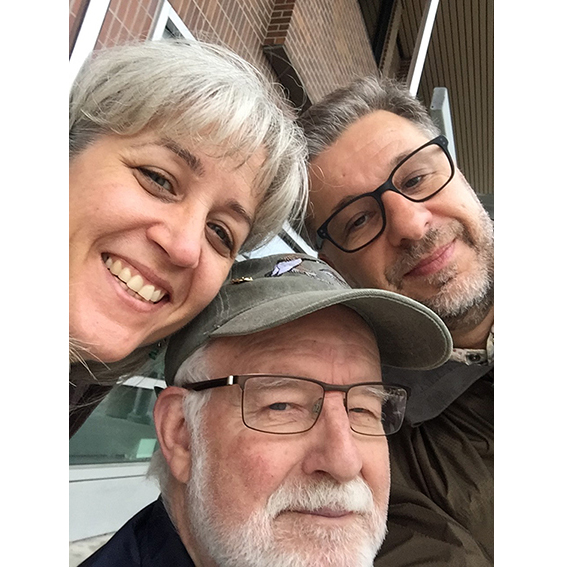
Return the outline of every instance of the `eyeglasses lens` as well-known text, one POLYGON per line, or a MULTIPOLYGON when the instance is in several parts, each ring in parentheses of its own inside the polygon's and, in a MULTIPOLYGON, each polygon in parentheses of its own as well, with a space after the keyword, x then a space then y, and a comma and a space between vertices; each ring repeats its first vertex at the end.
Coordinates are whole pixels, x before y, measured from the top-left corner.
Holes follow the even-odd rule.
MULTIPOLYGON (((309 430, 315 423, 321 411, 325 392, 321 384, 297 378, 259 376, 247 379, 243 392, 242 409, 244 424, 253 429, 270 433, 299 433, 309 430)), ((381 385, 368 384, 351 387, 347 395, 347 411, 352 429, 361 434, 377 436, 388 435, 398 430, 403 419, 405 407, 406 394, 404 390, 381 385)))
MULTIPOLYGON (((436 144, 432 144, 423 148, 416 153, 399 164, 392 174, 392 183, 396 190, 412 201, 423 201, 432 196, 447 184, 452 174, 451 164, 442 148, 436 144)), ((328 234, 332 241, 347 251, 354 251, 366 245, 380 234, 384 227, 385 221, 383 212, 377 198, 369 195, 364 195, 352 201, 331 218, 327 227, 328 234)))
POLYGON ((354 431, 365 435, 378 436, 389 435, 398 431, 401 426, 405 410, 407 393, 403 389, 381 385, 364 384, 366 385, 355 386, 349 390, 347 398, 347 408, 351 427, 354 431))
POLYGON ((408 159, 400 164, 393 176, 392 181, 395 188, 407 197, 413 200, 422 200, 428 198, 445 185, 451 177, 451 166, 442 148, 434 144, 425 147, 408 159))
POLYGON ((370 241, 378 234, 382 231, 384 224, 384 218, 379 203, 374 197, 366 195, 359 198, 349 204, 338 212, 330 221, 327 228, 329 235, 333 241, 348 250, 353 250, 363 246, 370 241))
POLYGON ((320 407, 318 402, 323 398, 324 390, 320 385, 312 382, 291 378, 262 376, 250 378, 246 381, 243 396, 243 416, 244 422, 247 426, 264 432, 283 433, 296 433, 308 430, 316 421, 320 407))

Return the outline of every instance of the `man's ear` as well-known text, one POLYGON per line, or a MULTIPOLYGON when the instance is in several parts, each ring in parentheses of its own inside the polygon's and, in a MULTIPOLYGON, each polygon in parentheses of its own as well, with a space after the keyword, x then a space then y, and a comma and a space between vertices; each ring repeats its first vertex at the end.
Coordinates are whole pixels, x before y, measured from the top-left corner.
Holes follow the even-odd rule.
POLYGON ((185 484, 189 482, 191 465, 190 436, 185 419, 183 409, 183 402, 186 391, 182 388, 172 386, 166 388, 159 394, 154 407, 154 421, 158 439, 163 454, 169 466, 172 475, 181 483, 185 484))

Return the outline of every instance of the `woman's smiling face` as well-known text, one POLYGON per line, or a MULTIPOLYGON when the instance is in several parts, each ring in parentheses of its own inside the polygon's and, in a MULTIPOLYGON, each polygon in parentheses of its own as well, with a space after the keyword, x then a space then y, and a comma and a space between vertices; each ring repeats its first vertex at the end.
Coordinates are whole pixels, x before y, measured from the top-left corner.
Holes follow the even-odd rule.
POLYGON ((202 310, 216 295, 242 245, 248 236, 260 196, 254 181, 264 156, 260 151, 243 164, 239 156, 219 158, 201 147, 196 149, 188 140, 171 139, 150 132, 129 137, 114 135, 101 136, 70 161, 70 203, 69 294, 70 335, 86 352, 85 358, 111 362, 122 359, 140 345, 152 343, 180 328, 202 310))

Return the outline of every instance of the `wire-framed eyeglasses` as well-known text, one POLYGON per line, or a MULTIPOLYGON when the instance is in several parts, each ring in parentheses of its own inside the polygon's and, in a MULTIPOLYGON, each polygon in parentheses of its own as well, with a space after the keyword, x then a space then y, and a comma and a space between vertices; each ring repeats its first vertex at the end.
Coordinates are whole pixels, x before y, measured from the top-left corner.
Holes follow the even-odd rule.
POLYGON ((352 430, 362 435, 377 436, 391 435, 400 429, 404 416, 408 392, 403 387, 377 382, 367 382, 344 385, 331 384, 308 378, 284 375, 260 374, 245 374, 185 384, 181 387, 189 390, 198 391, 219 387, 237 385, 241 388, 241 401, 242 419, 246 427, 262 432, 274 434, 293 434, 305 432, 313 427, 321 413, 326 392, 337 391, 345 393, 344 404, 352 430))
POLYGON ((386 226, 386 215, 381 196, 387 191, 393 191, 413 202, 424 202, 438 194, 454 178, 455 166, 448 149, 448 140, 442 135, 431 140, 408 155, 394 168, 386 182, 373 191, 359 195, 345 204, 331 215, 317 230, 315 247, 320 251, 324 240, 329 240, 334 246, 347 253, 357 252, 381 236, 386 226))

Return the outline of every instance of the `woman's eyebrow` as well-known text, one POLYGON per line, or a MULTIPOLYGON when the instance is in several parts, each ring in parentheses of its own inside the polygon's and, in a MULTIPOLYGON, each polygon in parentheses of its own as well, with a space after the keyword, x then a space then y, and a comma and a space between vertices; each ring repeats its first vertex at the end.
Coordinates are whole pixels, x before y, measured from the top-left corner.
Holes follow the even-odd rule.
POLYGON ((231 200, 226 203, 226 206, 236 213, 239 217, 243 219, 251 229, 253 225, 253 218, 239 202, 234 200, 231 200))
POLYGON ((158 140, 137 144, 133 147, 160 146, 165 148, 172 152, 183 160, 196 175, 201 176, 205 175, 205 168, 201 160, 187 149, 182 146, 170 138, 164 138, 158 140))
MULTIPOLYGON (((205 173, 205 168, 201 160, 187 149, 183 147, 173 140, 169 138, 165 138, 155 141, 149 142, 136 145, 135 147, 141 147, 155 145, 161 146, 171 151, 183 160, 197 176, 203 176, 205 173)), ((252 229, 253 224, 253 217, 238 201, 231 199, 225 205, 238 216, 252 229)))
POLYGON ((196 156, 173 140, 168 138, 166 138, 159 141, 158 143, 171 151, 186 162, 193 172, 200 176, 204 175, 205 169, 201 160, 196 156))

